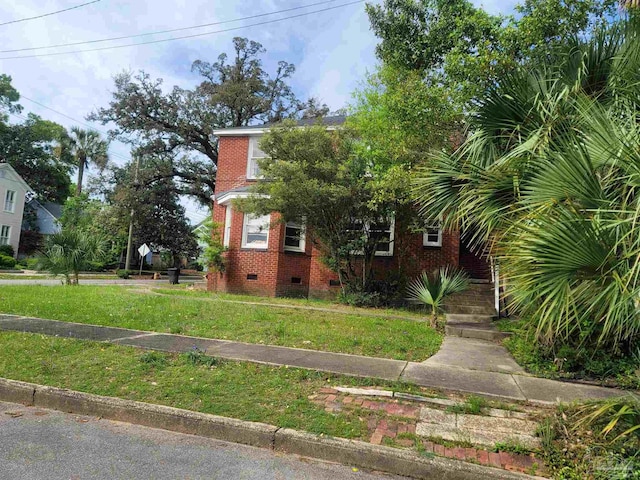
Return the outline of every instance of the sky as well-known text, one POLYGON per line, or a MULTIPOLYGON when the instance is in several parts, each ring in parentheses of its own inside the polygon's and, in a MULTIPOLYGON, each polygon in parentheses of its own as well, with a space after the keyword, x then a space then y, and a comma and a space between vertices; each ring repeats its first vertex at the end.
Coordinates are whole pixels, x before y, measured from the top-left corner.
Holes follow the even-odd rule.
MULTIPOLYGON (((267 71, 273 72, 278 61, 284 60, 297 66, 290 83, 299 98, 317 97, 333 110, 343 107, 350 101, 352 93, 376 64, 375 47, 377 40, 371 31, 363 2, 313 14, 317 10, 348 3, 354 0, 336 0, 327 4, 264 17, 167 34, 64 48, 57 48, 0 54, 0 72, 12 76, 14 86, 22 95, 23 116, 30 111, 68 127, 86 124, 85 117, 93 111, 108 104, 113 90, 113 76, 119 72, 144 70, 155 78, 163 78, 165 89, 176 85, 189 89, 200 81, 191 71, 191 64, 197 59, 214 62, 221 52, 231 52, 232 37, 241 36, 260 42, 267 50, 263 60, 267 71), (108 47, 220 30, 230 28, 238 30, 155 44, 87 52, 49 55, 55 53, 108 47), (308 15, 259 26, 249 25, 302 13, 308 15), (48 56, 14 59, 8 57, 36 54, 48 56), (57 111, 49 110, 31 100, 57 111)), ((82 7, 28 21, 0 25, 0 51, 21 49, 123 36, 225 21, 316 3, 320 0, 100 0, 82 7)), ((92 0, 21 0, 0 2, 0 23, 37 16, 87 3, 92 0)), ((492 12, 509 13, 516 0, 485 0, 473 2, 492 12)), ((184 198, 187 215, 194 225, 206 217, 207 209, 198 207, 194 202, 184 198)), ((123 163, 128 156, 129 147, 114 141, 109 150, 115 163, 123 163)), ((105 132, 108 128, 94 123, 94 128, 105 132)))

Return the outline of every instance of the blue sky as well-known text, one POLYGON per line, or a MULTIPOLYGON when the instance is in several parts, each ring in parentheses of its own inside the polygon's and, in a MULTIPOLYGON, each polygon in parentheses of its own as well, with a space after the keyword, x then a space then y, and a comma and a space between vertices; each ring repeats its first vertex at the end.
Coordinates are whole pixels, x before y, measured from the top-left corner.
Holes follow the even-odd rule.
MULTIPOLYGON (((179 33, 188 34, 233 27, 243 27, 236 31, 152 45, 45 57, 5 60, 0 59, 0 73, 11 74, 15 87, 24 95, 80 121, 93 110, 108 103, 113 85, 112 76, 124 70, 145 70, 154 77, 162 77, 167 88, 176 85, 192 88, 199 79, 190 72, 191 64, 196 59, 214 61, 221 52, 229 51, 233 36, 244 36, 262 43, 266 49, 265 66, 271 71, 278 60, 285 60, 296 65, 297 69, 291 83, 300 98, 317 97, 334 109, 344 106, 367 73, 375 68, 376 61, 374 51, 377 41, 371 32, 363 3, 263 26, 245 27, 266 18, 216 26, 179 33)), ((103 0, 85 7, 31 21, 0 26, 1 50, 24 48, 97 39, 183 27, 232 19, 315 3, 320 0, 103 0)), ((21 0, 0 3, 0 23, 38 15, 74 6, 88 0, 21 0)), ((69 127, 77 123, 23 99, 24 112, 33 112, 69 127)), ((516 1, 485 0, 476 2, 490 11, 508 13, 516 1)), ((205 217, 206 211, 185 200, 189 218, 195 223, 205 217)), ((128 148, 115 142, 111 148, 114 162, 122 162, 120 156, 127 156, 128 148)), ((0 53, 0 57, 36 53, 61 52, 65 48, 10 54, 0 53)), ((267 18, 269 19, 325 8, 318 6, 267 18)), ((124 40, 95 46, 104 46, 138 42, 145 39, 124 40)), ((326 6, 338 5, 349 0, 337 0, 326 6)), ((167 38, 173 35, 160 35, 152 39, 167 38)), ((72 50, 91 48, 80 45, 72 50)))

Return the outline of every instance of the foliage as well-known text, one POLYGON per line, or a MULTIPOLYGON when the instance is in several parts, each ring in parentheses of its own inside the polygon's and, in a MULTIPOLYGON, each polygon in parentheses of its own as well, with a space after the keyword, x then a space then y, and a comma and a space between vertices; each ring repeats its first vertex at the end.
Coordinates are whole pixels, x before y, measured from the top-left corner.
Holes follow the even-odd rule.
POLYGON ((7 244, 5 245, 0 245, 0 254, 2 254, 6 256, 14 257, 15 253, 15 252, 12 245, 7 244))
POLYGON ((171 178, 164 178, 151 181, 156 175, 155 160, 146 156, 139 159, 139 171, 136 176, 136 166, 131 161, 122 166, 112 165, 101 179, 98 192, 104 196, 107 206, 103 211, 103 221, 108 222, 110 230, 117 233, 118 246, 121 250, 125 246, 132 210, 134 223, 133 239, 135 245, 147 244, 154 250, 165 250, 170 258, 169 264, 175 265, 181 256, 191 258, 196 256, 198 249, 192 229, 185 215, 185 209, 179 202, 174 183, 171 178))
POLYGON ((133 272, 130 270, 122 269, 118 269, 117 271, 116 269, 116 274, 119 278, 123 279, 127 279, 135 272, 133 272))
POLYGON ((148 351, 139 356, 140 362, 157 368, 161 368, 167 366, 168 362, 168 356, 167 354, 154 351, 148 351))
POLYGON ((640 250, 636 228, 640 207, 635 178, 640 164, 640 127, 636 117, 640 103, 637 87, 640 59, 637 21, 632 19, 597 32, 591 39, 571 39, 554 57, 532 69, 517 70, 502 79, 478 105, 469 139, 454 155, 437 154, 419 176, 415 192, 426 216, 445 216, 445 225, 470 232, 477 249, 487 245, 488 253, 498 258, 512 294, 514 308, 535 325, 538 340, 556 350, 564 345, 588 349, 596 345, 618 352, 628 352, 640 332, 637 298, 640 293, 638 254, 640 250))
POLYGON ((637 396, 629 396, 567 407, 561 406, 556 413, 546 420, 546 432, 542 443, 544 459, 551 468, 555 478, 576 480, 585 478, 598 480, 613 479, 637 479, 640 471, 640 437, 638 433, 640 409, 637 396))
POLYGON ((39 200, 62 204, 68 195, 71 183, 69 176, 72 166, 72 159, 67 155, 57 156, 55 149, 59 142, 63 141, 67 136, 66 130, 59 124, 45 120, 34 114, 29 114, 24 122, 17 124, 10 124, 0 121, 0 160, 9 163, 33 190, 39 200))
MULTIPOLYGON (((0 111, 5 110, 11 113, 18 113, 23 109, 18 103, 20 96, 17 90, 11 85, 12 78, 5 74, 0 74, 0 111)), ((6 121, 6 116, 4 113, 0 113, 0 122, 6 121)))
POLYGON ((210 219, 202 224, 202 228, 198 234, 198 241, 205 246, 197 262, 205 269, 208 268, 215 272, 224 273, 226 264, 222 255, 225 250, 220 233, 222 226, 210 219))
POLYGON ((190 350, 184 354, 184 356, 188 364, 195 366, 202 365, 211 368, 217 366, 222 363, 222 360, 218 358, 206 355, 205 351, 195 346, 190 350))
POLYGON ((1 253, 0 254, 0 269, 12 269, 14 268, 16 264, 16 260, 11 256, 5 255, 1 253))
POLYGON ((337 273, 343 290, 370 292, 374 281, 373 262, 376 251, 384 240, 381 232, 394 215, 395 201, 393 189, 386 189, 365 158, 357 154, 357 141, 352 130, 346 128, 329 132, 322 124, 302 129, 288 122, 264 135, 261 147, 269 157, 260 162, 261 171, 269 181, 259 182, 252 188, 252 198, 235 203, 241 210, 257 214, 279 212, 282 222, 293 221, 305 224, 307 239, 321 250, 325 262, 330 269, 337 273), (379 194, 384 189, 387 195, 379 194))
POLYGON ((488 401, 483 397, 472 395, 466 398, 464 403, 460 403, 447 407, 446 411, 453 413, 480 415, 484 413, 486 409, 490 406, 488 401))
POLYGON ((58 155, 71 155, 74 160, 74 165, 78 170, 76 190, 76 195, 80 195, 82 191, 84 172, 91 164, 95 165, 101 173, 106 167, 109 159, 108 154, 108 141, 102 139, 99 132, 91 129, 87 130, 72 126, 70 134, 59 145, 57 149, 58 155))
POLYGON ((111 137, 134 144, 140 148, 142 153, 165 162, 165 167, 158 172, 157 179, 176 178, 176 184, 172 184, 178 193, 192 195, 208 206, 214 189, 218 152, 217 139, 213 133, 215 129, 266 122, 273 122, 298 115, 308 107, 318 111, 318 101, 301 102, 297 99, 288 83, 295 70, 294 66, 284 61, 278 62, 274 73, 270 74, 265 70, 262 60, 265 50, 259 43, 237 37, 233 39, 234 55, 230 60, 226 53, 220 54, 216 62, 195 61, 191 69, 203 79, 194 89, 186 89, 175 86, 168 92, 163 91, 162 79, 153 80, 145 71, 136 75, 126 72, 116 76, 113 98, 108 107, 99 109, 90 116, 90 120, 116 124, 115 128, 110 131, 111 137))
POLYGON ((43 250, 38 256, 38 269, 54 275, 64 275, 66 285, 79 285, 79 272, 86 269, 90 262, 100 260, 104 255, 105 251, 103 239, 99 237, 77 229, 64 229, 57 233, 50 235, 46 238, 43 250))
POLYGON ((424 272, 408 286, 407 292, 409 301, 431 307, 431 311, 432 315, 431 320, 432 326, 435 326, 438 314, 446 297, 463 291, 467 289, 469 285, 469 280, 467 275, 463 271, 454 269, 447 266, 439 269, 431 274, 424 272))
POLYGON ((504 341, 504 344, 520 365, 524 367, 526 371, 539 376, 556 379, 597 381, 607 386, 629 389, 640 389, 640 349, 634 354, 616 354, 603 349, 589 349, 577 348, 565 345, 560 348, 552 348, 536 342, 535 333, 525 326, 518 329, 513 329, 514 334, 504 341))
POLYGON ((617 0, 526 0, 516 7, 516 14, 507 16, 489 14, 481 7, 476 7, 468 0, 385 0, 382 5, 366 5, 373 31, 382 41, 377 48, 377 54, 385 64, 401 69, 419 72, 433 85, 444 88, 449 94, 449 101, 461 106, 467 106, 470 100, 479 98, 487 88, 493 85, 519 65, 537 61, 554 53, 556 47, 572 36, 587 36, 599 25, 617 15, 617 0))

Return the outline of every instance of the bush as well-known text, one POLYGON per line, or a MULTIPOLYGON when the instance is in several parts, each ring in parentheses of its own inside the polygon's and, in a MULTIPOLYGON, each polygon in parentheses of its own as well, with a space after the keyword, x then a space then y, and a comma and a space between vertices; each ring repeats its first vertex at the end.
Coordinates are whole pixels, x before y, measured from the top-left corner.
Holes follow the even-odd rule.
POLYGON ((16 260, 11 256, 5 255, 0 253, 0 269, 12 269, 14 268, 16 264, 16 260))
POLYGON ((27 259, 26 260, 26 265, 29 270, 37 270, 39 261, 37 258, 29 258, 27 259))
POLYGON ((14 248, 10 245, 0 245, 0 255, 6 255, 4 256, 14 257, 15 253, 14 248))
POLYGON ((123 279, 127 279, 131 277, 132 271, 123 269, 119 269, 116 271, 116 275, 120 278, 123 279))
POLYGON ((104 262, 98 261, 91 261, 89 262, 88 262, 85 270, 89 272, 104 272, 106 269, 106 265, 104 262))

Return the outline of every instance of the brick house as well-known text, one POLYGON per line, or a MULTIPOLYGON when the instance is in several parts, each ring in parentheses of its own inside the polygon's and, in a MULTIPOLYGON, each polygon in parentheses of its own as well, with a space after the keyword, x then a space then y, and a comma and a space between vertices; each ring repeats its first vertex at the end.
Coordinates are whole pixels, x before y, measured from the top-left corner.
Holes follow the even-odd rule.
MULTIPOLYGON (((208 274, 208 286, 210 290, 234 293, 245 293, 269 296, 290 296, 326 298, 336 295, 339 289, 338 277, 322 263, 320 250, 310 242, 305 241, 303 226, 291 223, 281 224, 277 212, 258 219, 233 209, 233 200, 248 196, 251 185, 260 179, 257 160, 266 156, 259 148, 259 139, 268 127, 262 126, 251 126, 224 129, 214 132, 219 138, 218 166, 213 207, 213 221, 222 226, 221 236, 225 247, 226 271, 222 274, 208 274)), ((378 227, 388 241, 382 242, 376 251, 375 270, 382 272, 399 272, 412 278, 424 270, 431 271, 439 267, 449 265, 459 266, 469 271, 473 278, 488 278, 488 269, 485 261, 474 255, 461 241, 458 231, 444 231, 436 225, 420 233, 411 233, 393 219, 388 225, 378 227)), ((328 129, 337 128, 344 122, 345 117, 326 117, 322 122, 328 129)), ((298 122, 300 126, 310 125, 309 119, 298 122)))

